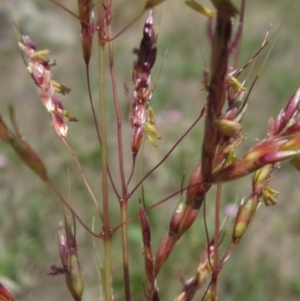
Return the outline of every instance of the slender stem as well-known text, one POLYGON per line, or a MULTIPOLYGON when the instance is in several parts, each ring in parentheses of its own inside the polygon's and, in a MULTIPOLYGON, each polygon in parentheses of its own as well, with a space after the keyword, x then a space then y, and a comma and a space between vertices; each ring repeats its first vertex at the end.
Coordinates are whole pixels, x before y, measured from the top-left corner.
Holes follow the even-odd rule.
MULTIPOLYGON (((181 187, 181 188, 170 195, 162 199, 158 202, 148 207, 144 208, 145 211, 148 212, 154 208, 162 204, 168 200, 179 194, 182 195, 183 192, 190 188, 203 184, 202 180, 201 182, 195 183, 195 184, 184 187, 181 187)), ((129 218, 124 222, 128 223, 131 222, 139 217, 139 215, 138 213, 129 218)), ((111 229, 112 233, 114 233, 123 226, 121 224, 111 229)))
POLYGON ((110 39, 107 41, 112 41, 116 39, 117 38, 131 26, 140 19, 140 18, 144 13, 146 10, 143 9, 133 20, 129 23, 117 34, 113 37, 110 36, 110 39))
MULTIPOLYGON (((123 268, 124 280, 125 300, 130 301, 131 299, 130 287, 128 251, 127 222, 127 205, 128 201, 127 192, 127 188, 124 169, 124 163, 123 159, 124 155, 123 153, 122 134, 122 123, 119 105, 117 90, 115 71, 114 67, 113 44, 111 40, 109 43, 109 52, 110 72, 112 85, 114 105, 117 123, 117 135, 118 149, 119 167, 120 175, 122 190, 122 197, 120 200, 121 213, 122 231, 122 248, 123 268)), ((108 37, 110 38, 112 34, 109 19, 107 22, 108 37)))
POLYGON ((217 287, 218 267, 218 249, 219 243, 220 223, 220 218, 221 200, 222 184, 218 184, 217 187, 216 199, 215 210, 215 228, 214 239, 213 268, 212 278, 211 289, 211 300, 213 301, 217 300, 217 287))
POLYGON ((103 217, 97 201, 91 188, 88 183, 82 168, 79 161, 74 152, 66 140, 67 139, 61 138, 62 142, 63 142, 70 153, 73 159, 76 164, 79 171, 82 179, 87 189, 90 194, 95 205, 99 213, 99 215, 101 218, 102 221, 103 219, 103 217))
POLYGON ((71 205, 67 202, 55 187, 52 182, 48 179, 46 182, 48 186, 52 191, 59 199, 64 206, 68 208, 74 217, 75 217, 85 230, 93 236, 95 237, 102 238, 102 235, 99 235, 93 232, 82 220, 79 216, 74 210, 71 205))
MULTIPOLYGON (((48 0, 53 3, 59 7, 63 10, 77 19, 78 19, 83 22, 85 21, 81 20, 80 20, 79 16, 74 13, 70 10, 68 9, 63 5, 58 2, 59 1, 53 0, 48 0)), ((85 22, 88 27, 90 25, 86 22, 85 22)))
POLYGON ((221 260, 220 261, 218 269, 220 271, 223 267, 224 265, 230 257, 231 257, 235 250, 238 244, 236 243, 232 243, 229 247, 228 249, 221 260))
MULTIPOLYGON (((167 153, 160 162, 156 165, 148 172, 146 174, 139 182, 129 194, 130 195, 132 195, 144 181, 147 177, 157 169, 171 154, 174 150, 179 144, 187 135, 195 126, 205 113, 205 109, 203 108, 200 113, 199 115, 193 123, 188 129, 178 140, 167 153)), ((175 194, 177 194, 176 192, 175 194)))
POLYGON ((128 246, 127 225, 127 207, 128 201, 126 200, 121 200, 120 204, 121 206, 122 232, 122 251, 123 267, 124 281, 125 299, 126 301, 130 301, 131 299, 130 284, 129 269, 128 250, 128 246))
POLYGON ((241 27, 242 25, 241 32, 241 37, 238 41, 235 52, 233 68, 236 69, 237 69, 238 65, 240 52, 242 40, 242 33, 243 29, 244 19, 245 10, 246 0, 242 0, 241 2, 240 15, 239 21, 241 27))
MULTIPOLYGON (((125 197, 127 193, 125 176, 124 169, 123 153, 122 134, 122 125, 121 116, 118 97, 117 90, 115 71, 114 67, 113 50, 113 43, 109 41, 109 52, 110 72, 112 85, 113 95, 114 105, 117 122, 117 130, 118 150, 119 166, 120 174, 122 189, 122 193, 123 197, 125 197)), ((107 26, 108 32, 108 37, 111 37, 111 27, 109 22, 107 26)))
MULTIPOLYGON (((98 140, 100 147, 102 144, 99 129, 98 123, 92 97, 91 90, 90 82, 89 69, 89 65, 86 64, 86 74, 88 90, 90 104, 94 121, 95 126, 98 140)), ((107 166, 109 178, 110 178, 110 181, 117 197, 120 198, 120 197, 116 188, 110 171, 108 166, 107 166)))
POLYGON ((102 142, 101 155, 102 184, 103 220, 103 233, 104 259, 104 263, 103 272, 104 278, 103 280, 105 300, 108 301, 113 301, 112 290, 111 251, 111 232, 110 228, 108 188, 108 172, 107 165, 108 167, 107 152, 107 136, 106 125, 107 127, 106 118, 105 92, 104 75, 104 49, 105 44, 104 40, 105 20, 105 13, 104 8, 101 1, 99 1, 99 22, 100 28, 98 32, 98 37, 99 77, 99 84, 100 124, 100 134, 102 142))

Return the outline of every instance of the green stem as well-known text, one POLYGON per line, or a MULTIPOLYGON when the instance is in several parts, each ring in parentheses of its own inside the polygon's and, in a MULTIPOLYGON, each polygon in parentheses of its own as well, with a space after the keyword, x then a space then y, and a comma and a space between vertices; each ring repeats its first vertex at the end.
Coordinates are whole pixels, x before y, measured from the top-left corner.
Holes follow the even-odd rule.
POLYGON ((112 291, 111 254, 111 234, 109 214, 108 182, 108 172, 107 168, 108 164, 107 155, 107 136, 106 125, 107 127, 106 118, 105 92, 104 77, 104 50, 105 42, 103 36, 105 25, 104 14, 105 14, 103 6, 101 1, 99 1, 99 22, 100 28, 98 32, 98 44, 99 70, 99 93, 100 115, 100 135, 102 140, 101 159, 102 181, 103 221, 103 234, 104 256, 103 277, 104 293, 106 301, 113 301, 112 291))
POLYGON ((128 203, 127 199, 125 200, 121 200, 120 205, 121 205, 121 209, 122 229, 122 249, 123 269, 124 281, 125 299, 126 301, 130 301, 131 299, 130 284, 129 270, 128 253, 128 247, 127 226, 127 221, 126 223, 127 217, 127 203, 128 203))
POLYGON ((216 198, 215 211, 215 224, 214 243, 213 264, 212 282, 211 287, 211 299, 212 301, 216 301, 217 299, 217 279, 219 270, 218 269, 218 260, 219 262, 218 255, 219 238, 220 228, 220 217, 221 203, 221 199, 222 185, 218 183, 217 188, 216 198))

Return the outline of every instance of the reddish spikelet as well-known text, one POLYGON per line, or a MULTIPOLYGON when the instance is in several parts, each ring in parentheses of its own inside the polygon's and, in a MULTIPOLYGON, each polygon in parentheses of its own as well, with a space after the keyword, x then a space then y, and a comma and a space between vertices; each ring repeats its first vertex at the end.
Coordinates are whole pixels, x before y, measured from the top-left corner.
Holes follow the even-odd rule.
POLYGON ((233 237, 238 241, 244 233, 254 214, 258 205, 258 200, 262 198, 266 206, 277 204, 278 192, 267 185, 270 179, 273 169, 277 166, 280 161, 291 159, 291 163, 297 168, 297 162, 300 150, 299 122, 295 121, 299 112, 300 92, 299 88, 291 98, 285 109, 280 112, 274 123, 271 124, 269 132, 269 138, 263 141, 245 154, 242 159, 224 168, 222 168, 213 175, 214 181, 220 181, 235 179, 251 172, 256 171, 253 176, 252 185, 252 193, 244 205, 242 204, 236 219, 236 224, 233 237))
POLYGON ((186 212, 185 211, 186 208, 184 202, 180 201, 175 211, 172 216, 171 220, 170 221, 168 233, 165 236, 161 242, 157 251, 155 259, 155 268, 156 274, 157 276, 159 270, 161 267, 166 261, 171 253, 173 247, 178 239, 179 229, 186 212))
MULTIPOLYGON (((181 201, 178 205, 175 211, 172 216, 170 221, 168 233, 166 234, 160 244, 156 254, 155 260, 155 268, 156 274, 157 274, 162 265, 165 263, 172 251, 173 247, 177 241, 179 237, 179 232, 183 221, 186 214, 186 210, 190 207, 185 205, 185 203, 181 201)), ((181 231, 182 235, 184 233, 184 229, 182 229, 181 231)), ((192 202, 191 198, 189 201, 192 202)))
POLYGON ((172 236, 176 234, 180 226, 180 224, 184 215, 184 211, 185 205, 183 201, 180 201, 175 210, 170 221, 169 228, 169 234, 172 236))
MULTIPOLYGON (((299 128, 298 122, 294 123, 299 112, 300 90, 299 88, 291 98, 285 109, 280 112, 273 125, 271 125, 269 134, 271 138, 262 142, 251 150, 238 162, 231 165, 226 176, 229 179, 235 178, 239 172, 240 175, 256 170, 252 180, 252 192, 248 199, 240 207, 236 217, 232 239, 232 243, 236 245, 244 234, 254 215, 259 205, 259 199, 262 198, 266 206, 277 204, 277 199, 279 192, 267 186, 274 168, 280 161, 292 158, 291 163, 296 162, 300 149, 300 139, 298 134, 299 128), (275 134, 279 137, 274 138, 275 134), (294 125, 287 126, 292 123, 294 125)), ((223 174, 222 178, 225 180, 226 168, 215 173, 223 174)))
POLYGON ((294 156, 299 154, 300 150, 300 144, 298 147, 298 150, 283 151, 279 151, 272 153, 267 154, 260 157, 258 161, 258 163, 262 166, 266 165, 267 164, 273 164, 286 160, 290 159, 294 156))
POLYGON ((290 159, 294 156, 299 154, 300 150, 300 136, 286 136, 288 137, 282 136, 284 137, 273 138, 262 141, 260 144, 254 147, 250 150, 239 160, 232 164, 220 169, 211 175, 207 180, 210 183, 218 183, 227 182, 244 176, 259 169, 265 165, 270 164, 275 164, 278 162, 285 160, 290 159))
POLYGON ((267 185, 270 179, 272 171, 278 162, 291 158, 291 162, 297 169, 297 162, 300 149, 299 122, 296 122, 296 117, 299 113, 300 89, 298 89, 291 98, 285 109, 280 112, 274 123, 271 124, 269 132, 270 139, 266 140, 262 142, 247 153, 240 161, 229 166, 230 171, 225 169, 218 171, 222 175, 223 181, 226 177, 229 179, 235 178, 238 174, 242 175, 250 172, 256 170, 253 176, 252 183, 252 192, 247 200, 240 205, 236 218, 233 231, 232 241, 233 245, 237 244, 244 234, 253 218, 256 211, 259 205, 259 199, 262 198, 266 206, 277 204, 277 198, 280 193, 267 185), (274 138, 275 134, 279 137, 274 138))
POLYGON ((286 136, 297 135, 295 134, 300 134, 300 123, 299 121, 290 126, 285 129, 282 134, 286 136))
POLYGON ((68 127, 65 121, 60 115, 54 113, 52 114, 51 115, 53 124, 55 129, 59 136, 66 137, 67 135, 68 127))
POLYGON ((0 283, 0 300, 3 301, 13 301, 15 300, 9 291, 0 283))
POLYGON ((178 240, 191 226, 194 222, 198 214, 204 199, 206 193, 210 187, 210 185, 203 182, 203 178, 200 165, 198 165, 194 170, 190 178, 186 195, 185 201, 179 203, 174 213, 171 218, 168 232, 163 239, 158 249, 156 256, 156 263, 155 267, 157 272, 164 263, 168 258, 175 244, 178 240))
POLYGON ((198 210, 199 210, 203 202, 206 193, 210 187, 210 185, 206 183, 205 182, 202 174, 201 165, 198 165, 194 170, 189 180, 188 184, 188 188, 186 194, 185 205, 193 209, 198 210))
POLYGON ((30 146, 18 132, 17 124, 14 118, 13 111, 11 114, 12 123, 14 124, 14 127, 17 132, 15 133, 8 128, 0 116, 0 140, 10 145, 25 164, 37 175, 44 181, 47 181, 48 179, 47 171, 45 166, 40 158, 33 150, 30 146))
POLYGON ((93 1, 89 0, 78 0, 79 15, 81 26, 81 40, 83 52, 83 57, 85 61, 86 64, 88 64, 90 60, 92 49, 92 40, 94 32, 94 5, 93 1))
POLYGON ((295 120, 299 112, 300 94, 300 87, 293 95, 286 106, 284 110, 280 112, 277 118, 274 123, 274 127, 271 134, 275 135, 279 134, 287 125, 295 120))
POLYGON ((178 230, 177 237, 176 235, 177 240, 190 228, 196 219, 198 215, 200 207, 192 208, 188 206, 185 207, 184 215, 180 224, 180 226, 178 230))
POLYGON ((211 186, 203 181, 203 177, 201 171, 200 165, 197 166, 192 174, 188 183, 188 187, 185 200, 184 207, 182 211, 182 215, 179 226, 176 230, 176 236, 177 240, 187 231, 194 222, 198 214, 202 204, 206 193, 211 186))
POLYGON ((59 251, 61 259, 62 264, 65 269, 67 269, 68 265, 68 258, 69 250, 66 232, 64 224, 61 222, 59 222, 58 229, 58 241, 59 251))
POLYGON ((48 59, 47 56, 49 54, 49 50, 36 51, 36 47, 32 40, 27 36, 21 36, 20 34, 19 46, 27 58, 27 68, 33 79, 40 90, 39 95, 48 112, 51 114, 54 127, 58 135, 62 137, 66 137, 68 128, 66 120, 73 121, 77 121, 77 119, 68 113, 63 107, 61 100, 56 93, 57 92, 64 94, 69 93, 70 89, 67 88, 57 83, 52 80, 51 70, 51 66, 55 65, 55 62, 48 59))
POLYGON ((153 21, 152 10, 150 10, 144 26, 143 37, 140 44, 140 48, 133 51, 137 54, 137 59, 134 63, 133 80, 135 88, 133 96, 129 95, 128 90, 126 94, 127 94, 131 102, 130 121, 131 119, 132 130, 131 147, 133 155, 136 156, 143 140, 145 131, 149 132, 159 139, 160 139, 160 135, 153 126, 154 123, 152 115, 150 119, 150 111, 149 102, 151 98, 153 89, 150 84, 150 74, 156 58, 157 49, 155 45, 156 41, 156 35, 153 26, 153 21), (148 126, 148 122, 152 126, 148 126))
POLYGON ((152 252, 151 241, 151 232, 150 227, 146 213, 143 206, 141 202, 140 203, 139 214, 142 231, 143 245, 143 252, 145 263, 146 276, 148 281, 148 289, 147 294, 148 300, 155 300, 153 296, 158 296, 158 288, 157 290, 155 279, 154 260, 152 252))
POLYGON ((155 257, 155 275, 157 275, 158 274, 160 269, 164 263, 165 263, 169 256, 177 240, 175 235, 172 235, 172 233, 169 233, 165 235, 160 244, 155 257))

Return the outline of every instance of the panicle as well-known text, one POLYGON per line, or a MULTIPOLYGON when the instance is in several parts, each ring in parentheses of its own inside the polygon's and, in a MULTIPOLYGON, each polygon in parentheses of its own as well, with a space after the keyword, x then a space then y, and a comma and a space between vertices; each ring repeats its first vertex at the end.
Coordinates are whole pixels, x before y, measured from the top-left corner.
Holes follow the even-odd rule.
POLYGON ((263 141, 254 147, 250 150, 239 160, 218 170, 206 179, 210 183, 220 183, 230 181, 241 177, 246 175, 259 169, 265 165, 270 164, 275 164, 284 160, 288 160, 292 158, 300 153, 300 136, 286 136, 272 137, 263 141))
POLYGON ((240 206, 234 229, 234 239, 238 239, 242 236, 251 220, 254 213, 258 205, 258 201, 261 197, 266 206, 277 204, 277 198, 280 193, 267 185, 270 179, 273 170, 282 160, 290 160, 291 164, 297 168, 297 163, 300 151, 299 122, 296 120, 299 113, 300 89, 298 89, 291 98, 285 109, 281 111, 275 121, 271 123, 269 131, 269 138, 263 141, 249 151, 238 161, 216 171, 212 178, 218 182, 233 180, 249 173, 255 171, 252 180, 252 193, 246 203, 240 206))
MULTIPOLYGON (((150 76, 151 70, 156 60, 157 48, 155 45, 156 41, 156 34, 153 27, 153 21, 152 10, 150 10, 143 29, 143 37, 141 41, 139 49, 134 49, 134 53, 137 55, 137 59, 134 63, 134 68, 132 77, 134 85, 134 92, 131 96, 126 88, 126 93, 131 103, 130 117, 132 128, 131 147, 134 158, 136 156, 143 140, 145 132, 147 132, 159 140, 161 136, 154 126, 155 123, 153 109, 148 105, 152 95, 153 88, 150 83, 150 76)), ((147 136, 148 140, 155 146, 157 146, 156 142, 151 136, 147 136)))
POLYGON ((26 56, 26 62, 28 71, 32 77, 39 89, 39 96, 48 111, 52 117, 52 121, 57 134, 61 137, 66 137, 68 128, 66 121, 78 121, 75 117, 70 114, 64 109, 60 98, 56 92, 63 94, 69 93, 70 89, 67 88, 59 84, 52 80, 51 66, 55 65, 55 62, 48 59, 49 50, 45 50, 37 51, 34 42, 27 36, 22 36, 20 33, 19 46, 20 48, 26 56))

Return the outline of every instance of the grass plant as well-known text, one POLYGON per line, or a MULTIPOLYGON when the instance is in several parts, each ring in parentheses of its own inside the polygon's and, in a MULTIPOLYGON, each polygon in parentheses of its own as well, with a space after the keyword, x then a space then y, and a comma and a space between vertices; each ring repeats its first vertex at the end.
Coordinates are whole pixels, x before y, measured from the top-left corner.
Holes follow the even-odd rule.
MULTIPOLYGON (((289 199, 296 198, 298 188, 293 180, 300 167, 299 83, 290 76, 275 74, 264 84, 268 68, 276 68, 282 45, 290 40, 281 40, 288 26, 298 28, 291 2, 279 22, 271 27, 267 22, 252 31, 247 21, 254 13, 259 23, 266 19, 262 12, 267 11, 272 2, 268 1, 257 8, 255 2, 220 0, 213 0, 204 6, 193 0, 175 4, 171 1, 151 0, 136 4, 80 0, 75 4, 50 0, 39 3, 41 13, 48 6, 66 22, 70 21, 78 35, 73 38, 81 49, 75 51, 66 44, 67 53, 61 52, 58 61, 54 60, 56 50, 47 50, 31 33, 26 31, 16 11, 14 17, 15 34, 25 67, 18 61, 16 70, 29 72, 24 86, 36 85, 38 97, 31 91, 21 96, 23 103, 15 102, 7 107, 1 104, 0 133, 4 156, 9 163, 2 186, 0 220, 1 229, 0 246, 0 301, 37 299, 38 291, 43 300, 178 300, 297 300, 299 293, 297 266, 296 244, 294 240, 299 228, 296 212, 299 205, 289 199), (29 171, 20 166, 23 162, 37 177, 28 178, 29 171), (278 197, 285 184, 291 187, 278 197), (286 90, 274 93, 280 84, 286 90), (276 97, 278 103, 267 101, 276 97), (286 199, 278 206, 279 198, 286 199), (43 106, 36 102, 39 97, 43 106), (186 14, 190 20, 182 19, 186 14)), ((17 90, 4 94, 21 98, 17 90)))

